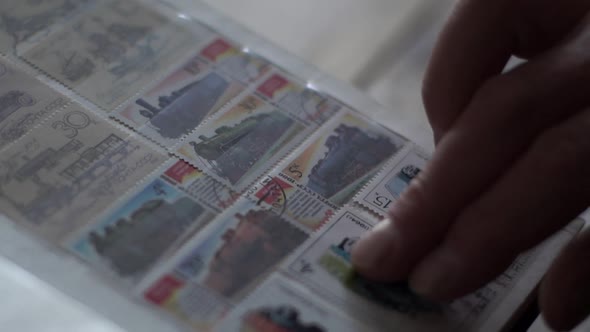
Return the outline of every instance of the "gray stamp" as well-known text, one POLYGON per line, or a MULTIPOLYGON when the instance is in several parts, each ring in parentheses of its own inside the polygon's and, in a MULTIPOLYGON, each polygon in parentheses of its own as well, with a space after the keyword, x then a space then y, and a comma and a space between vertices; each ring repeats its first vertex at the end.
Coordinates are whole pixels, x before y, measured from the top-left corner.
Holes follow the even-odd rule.
POLYGON ((24 135, 32 128, 51 115, 56 111, 64 107, 69 101, 66 97, 24 72, 0 58, 0 149, 10 143, 15 141, 24 135))
POLYGON ((47 122, 15 144, 4 150, 0 159, 0 208, 9 216, 15 220, 29 226, 36 232, 54 241, 59 239, 85 224, 165 161, 166 157, 150 148, 80 107, 73 105, 56 114, 47 122))
POLYGON ((42 42, 24 54, 25 59, 51 76, 107 111, 111 111, 138 91, 167 68, 186 57, 188 50, 208 38, 211 33, 207 30, 200 35, 143 5, 134 1, 108 1, 98 7, 90 13, 76 20, 71 24, 42 42))
POLYGON ((83 9, 96 1, 92 0, 28 0, 26 1, 3 1, 0 4, 0 53, 10 54, 16 51, 24 44, 31 43, 39 40, 51 33, 59 24, 79 13, 83 9))

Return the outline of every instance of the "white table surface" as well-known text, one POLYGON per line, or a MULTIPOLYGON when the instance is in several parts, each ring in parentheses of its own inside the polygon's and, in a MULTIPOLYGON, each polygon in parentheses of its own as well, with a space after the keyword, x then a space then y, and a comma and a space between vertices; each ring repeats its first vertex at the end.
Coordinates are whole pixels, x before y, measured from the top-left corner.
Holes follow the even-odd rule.
POLYGON ((0 257, 0 309, 0 331, 29 332, 58 332, 73 331, 96 332, 124 332, 120 328, 92 311, 59 292, 31 274, 4 258, 0 257))

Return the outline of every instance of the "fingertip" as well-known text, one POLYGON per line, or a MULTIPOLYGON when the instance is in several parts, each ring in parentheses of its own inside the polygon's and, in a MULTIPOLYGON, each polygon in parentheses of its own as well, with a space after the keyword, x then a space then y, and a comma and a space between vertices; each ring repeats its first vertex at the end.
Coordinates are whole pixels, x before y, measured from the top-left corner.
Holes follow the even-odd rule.
POLYGON ((590 232, 585 232, 576 238, 562 251, 549 270, 541 284, 539 294, 539 302, 544 320, 552 329, 559 331, 567 331, 573 329, 585 320, 590 313, 590 288, 587 281, 590 277, 590 269, 586 263, 590 256, 589 252, 590 246, 590 232))
POLYGON ((542 286, 540 293, 539 304, 543 319, 550 328, 555 331, 569 331, 573 329, 583 321, 586 315, 576 315, 579 317, 575 317, 571 312, 573 308, 567 303, 562 302, 559 298, 549 295, 551 293, 543 289, 547 286, 542 286))
POLYGON ((396 267, 394 262, 396 253, 397 235, 394 224, 388 218, 381 222, 372 230, 365 234, 355 245, 352 251, 352 263, 354 268, 361 274, 370 279, 380 281, 390 281, 399 276, 395 272, 396 267))
POLYGON ((462 278, 465 274, 459 257, 450 250, 446 248, 439 248, 424 259, 412 273, 409 280, 410 286, 417 294, 429 299, 439 301, 445 301, 453 299, 460 295, 462 278))

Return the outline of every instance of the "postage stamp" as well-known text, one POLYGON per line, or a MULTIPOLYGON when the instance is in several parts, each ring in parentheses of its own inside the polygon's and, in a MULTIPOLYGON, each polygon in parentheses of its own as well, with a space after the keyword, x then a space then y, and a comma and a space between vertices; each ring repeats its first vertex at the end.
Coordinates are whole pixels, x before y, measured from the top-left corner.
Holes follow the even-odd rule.
POLYGON ((76 104, 71 104, 66 108, 56 113, 43 124, 14 144, 6 148, 0 156, 0 209, 14 220, 29 226, 35 231, 55 242, 85 224, 138 182, 160 166, 166 159, 166 157, 76 104))
POLYGON ((169 182, 187 193, 202 204, 219 213, 230 207, 241 195, 232 190, 227 186, 223 184, 184 161, 172 157, 172 160, 162 167, 164 170, 161 176, 169 182))
POLYGON ((65 247, 87 261, 98 266, 103 266, 112 271, 117 275, 132 282, 139 281, 159 260, 168 256, 184 242, 189 237, 197 232, 216 216, 215 212, 200 204, 162 178, 157 177, 101 217, 95 222, 73 236, 64 243, 65 247))
POLYGON ((287 278, 277 273, 272 276, 224 319, 215 330, 220 332, 229 331, 250 331, 254 332, 277 331, 340 332, 355 331, 371 331, 368 327, 335 311, 332 305, 324 301, 307 289, 287 278))
POLYGON ((201 51, 201 56, 206 59, 214 63, 219 70, 234 79, 246 84, 254 83, 260 79, 269 72, 272 68, 269 62, 253 53, 248 50, 241 49, 237 46, 222 38, 218 38, 201 51))
POLYGON ((239 192, 243 191, 246 187, 288 154, 294 147, 304 139, 309 130, 300 120, 286 113, 253 95, 249 95, 235 101, 228 106, 227 110, 218 113, 206 123, 186 138, 175 150, 177 155, 198 168, 209 172, 239 192))
POLYGON ((387 216, 389 210, 393 204, 400 196, 408 186, 411 181, 422 171, 427 163, 428 159, 425 153, 415 146, 409 145, 407 146, 387 164, 378 176, 369 183, 361 193, 356 196, 354 201, 368 208, 379 215, 383 217, 387 216))
POLYGON ((24 135, 32 128, 51 115, 56 111, 64 107, 69 101, 69 99, 17 68, 6 60, 0 57, 0 150, 9 143, 15 141, 24 135))
POLYGON ((299 82, 283 73, 275 73, 258 87, 257 92, 263 98, 271 102, 276 106, 286 111, 302 120, 308 126, 315 127, 319 127, 339 112, 343 107, 339 102, 332 98, 315 90, 311 85, 299 82))
POLYGON ((224 318, 233 306, 220 295, 201 286, 174 274, 167 274, 157 281, 158 282, 150 286, 142 295, 146 301, 162 309, 177 319, 198 331, 209 331, 224 318))
POLYGON ((140 96, 129 105, 123 107, 113 113, 113 117, 138 131, 163 110, 175 102, 193 87, 193 83, 197 82, 210 67, 207 63, 198 57, 194 57, 160 81, 152 88, 140 96))
POLYGON ((265 209, 246 199, 241 199, 234 206, 219 216, 201 232, 183 246, 171 261, 172 268, 165 271, 164 275, 171 275, 187 283, 194 283, 218 294, 228 301, 233 303, 240 300, 281 262, 288 255, 308 238, 308 234, 297 226, 285 220, 271 210, 265 209))
POLYGON ((160 73, 187 56, 189 50, 212 37, 212 33, 205 29, 202 35, 198 35, 186 27, 162 15, 135 1, 106 1, 92 11, 78 19, 67 27, 47 38, 23 55, 24 59, 105 110, 111 111, 135 94, 147 83, 157 77, 160 73))
POLYGON ((156 280, 143 295, 149 300, 157 304, 165 303, 164 308, 169 310, 172 314, 189 323, 193 323, 191 317, 209 316, 209 308, 204 299, 189 298, 195 289, 216 294, 219 298, 218 302, 235 304, 243 299, 245 295, 259 284, 298 246, 308 238, 308 234, 271 211, 262 208, 248 200, 243 198, 213 221, 195 237, 188 241, 157 275, 156 280), (188 307, 191 311, 187 311, 183 301, 191 301, 197 303, 188 307), (196 306, 204 312, 194 312, 196 306), (156 297, 157 301, 152 300, 156 297))
POLYGON ((274 171, 269 174, 264 176, 249 187, 246 193, 246 197, 250 199, 260 206, 264 206, 287 219, 302 226, 312 232, 317 230, 331 218, 338 209, 338 207, 304 186, 274 171))
POLYGON ((246 85, 211 67, 199 57, 195 57, 180 68, 169 75, 156 86, 124 109, 115 113, 115 117, 166 148, 170 148, 179 142, 182 137, 188 134, 196 128, 206 119, 220 109, 244 90, 246 85))
POLYGON ((95 0, 43 0, 39 1, 2 1, 0 4, 0 33, 0 53, 8 54, 17 52, 23 43, 35 42, 47 35, 61 22, 63 22, 72 17, 90 4, 95 3, 95 0))
POLYGON ((401 150, 406 143, 404 138, 375 123, 365 119, 361 115, 350 112, 345 112, 324 127, 322 131, 317 133, 296 151, 294 158, 290 156, 281 172, 282 176, 303 185, 312 191, 328 199, 333 203, 339 206, 343 205, 350 200, 362 189, 365 184, 373 178, 389 158, 401 150))
POLYGON ((318 234, 308 240, 296 254, 291 257, 284 267, 288 273, 315 289, 321 290, 322 295, 338 305, 344 310, 361 320, 367 312, 372 312, 375 316, 397 317, 393 326, 400 327, 414 319, 408 319, 419 314, 430 315, 438 312, 438 307, 416 296, 405 283, 398 283, 387 285, 379 285, 363 279, 354 273, 350 259, 351 252, 354 245, 364 233, 373 228, 379 221, 359 210, 347 206, 339 211, 326 227, 318 234))

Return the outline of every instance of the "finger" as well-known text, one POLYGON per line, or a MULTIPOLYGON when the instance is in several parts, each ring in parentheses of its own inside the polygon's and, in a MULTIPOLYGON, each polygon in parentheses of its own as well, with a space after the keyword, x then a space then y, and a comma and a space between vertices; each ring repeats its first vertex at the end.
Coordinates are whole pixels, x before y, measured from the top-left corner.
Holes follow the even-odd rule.
POLYGON ((590 9, 590 0, 567 0, 563 1, 545 0, 526 0, 520 1, 516 10, 519 14, 515 20, 515 28, 517 32, 517 48, 514 53, 519 57, 529 58, 546 50, 551 48, 569 35, 572 31, 584 18, 590 9))
POLYGON ((590 58, 590 50, 582 46, 586 37, 582 32, 578 38, 506 74, 489 81, 475 96, 469 107, 441 142, 429 165, 412 183, 404 195, 395 203, 390 220, 365 236, 355 247, 353 253, 353 262, 358 270, 369 278, 380 280, 391 280, 405 278, 415 265, 442 241, 449 227, 465 207, 469 205, 500 177, 520 155, 526 151, 538 135, 547 128, 564 120, 590 103, 590 96, 585 89, 585 85, 590 79, 590 71, 587 67, 586 59, 590 58))
POLYGON ((441 34, 425 77, 423 88, 423 99, 437 142, 465 109, 476 91, 483 83, 503 70, 509 57, 514 54, 525 57, 531 57, 546 51, 564 40, 585 16, 590 8, 590 0, 570 0, 558 2, 551 0, 496 1, 462 0, 441 34))
POLYGON ((571 330, 590 314, 590 266, 588 263, 590 260, 590 231, 584 232, 571 243, 567 246, 554 263, 542 283, 540 293, 540 304, 543 315, 546 321, 553 329, 560 330, 571 330))
POLYGON ((423 98, 426 111, 437 141, 438 141, 468 104, 474 93, 483 82, 501 72, 516 46, 513 27, 505 23, 511 21, 506 17, 512 13, 513 1, 492 1, 464 0, 459 2, 453 14, 440 35, 425 76, 423 87, 423 98))
POLYGON ((433 299, 446 300, 456 298, 476 290, 504 271, 517 255, 542 241, 574 219, 586 209, 590 201, 590 138, 587 133, 590 129, 590 110, 576 115, 557 127, 548 131, 539 137, 533 146, 492 186, 476 201, 463 211, 449 230, 442 244, 420 262, 411 275, 411 285, 418 292, 433 299))

